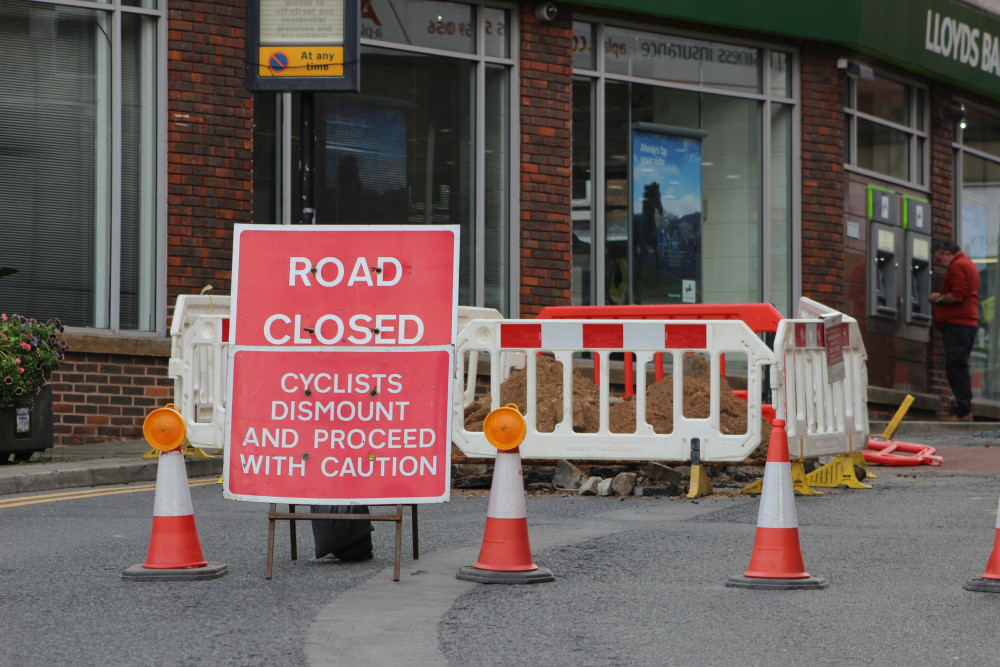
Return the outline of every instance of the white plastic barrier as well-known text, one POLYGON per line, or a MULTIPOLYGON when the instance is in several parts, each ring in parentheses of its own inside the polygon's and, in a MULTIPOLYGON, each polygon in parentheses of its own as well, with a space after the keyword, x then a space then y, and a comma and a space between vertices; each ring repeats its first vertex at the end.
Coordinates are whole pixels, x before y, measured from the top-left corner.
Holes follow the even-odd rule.
MULTIPOLYGON (((468 354, 489 353, 491 364, 491 410, 500 407, 502 354, 512 352, 524 353, 527 367, 527 435, 520 455, 525 458, 564 458, 584 460, 690 460, 693 441, 697 438, 702 461, 742 461, 759 445, 763 366, 774 362, 773 354, 743 321, 647 320, 474 320, 459 333, 457 344, 458 368, 468 354), (683 415, 684 373, 673 372, 673 432, 659 435, 646 420, 646 368, 657 352, 673 360, 672 368, 680 369, 687 352, 703 353, 709 360, 711 413, 705 418, 693 418, 683 415), (609 429, 609 354, 624 350, 636 355, 636 427, 634 433, 612 433, 609 429), (743 355, 747 361, 748 403, 747 433, 723 434, 720 429, 720 368, 723 354, 743 355), (596 433, 573 432, 572 370, 574 353, 593 352, 599 360, 600 422, 596 433), (563 417, 552 432, 538 432, 533 406, 537 404, 536 368, 538 352, 552 353, 563 369, 563 417)), ((459 374, 454 395, 452 439, 467 456, 490 457, 497 453, 481 432, 465 430, 463 389, 468 381, 459 374)))
POLYGON ((218 449, 223 448, 226 412, 227 348, 230 302, 230 296, 180 295, 177 299, 171 324, 171 354, 168 367, 168 376, 174 379, 174 401, 186 423, 188 440, 195 447, 218 449))
MULTIPOLYGON (((850 454, 866 448, 869 431, 867 404, 867 387, 866 352, 858 325, 855 319, 812 302, 823 309, 823 315, 840 315, 840 324, 832 328, 839 334, 843 356, 844 378, 830 383, 824 323, 822 319, 781 320, 774 341, 775 364, 770 373, 773 403, 777 417, 785 420, 790 456, 794 458, 850 454)), ((807 305, 807 312, 819 315, 821 311, 807 305)))

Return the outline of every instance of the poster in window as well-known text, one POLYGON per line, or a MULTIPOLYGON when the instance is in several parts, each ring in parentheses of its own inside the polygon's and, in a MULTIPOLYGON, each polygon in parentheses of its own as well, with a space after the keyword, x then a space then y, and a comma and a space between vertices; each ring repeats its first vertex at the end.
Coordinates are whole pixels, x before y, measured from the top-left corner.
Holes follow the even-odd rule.
POLYGON ((632 134, 632 225, 631 236, 632 294, 634 303, 695 303, 701 301, 702 230, 701 133, 689 131, 666 133, 635 127, 632 134))

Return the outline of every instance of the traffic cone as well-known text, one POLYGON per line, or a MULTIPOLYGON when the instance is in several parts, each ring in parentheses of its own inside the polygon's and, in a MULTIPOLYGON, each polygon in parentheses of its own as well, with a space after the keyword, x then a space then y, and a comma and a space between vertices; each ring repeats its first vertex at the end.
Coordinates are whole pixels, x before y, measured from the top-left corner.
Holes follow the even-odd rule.
POLYGON ((825 579, 810 576, 805 570, 800 548, 791 471, 784 420, 775 419, 772 423, 760 501, 755 541, 749 567, 744 575, 730 577, 725 584, 733 587, 780 589, 815 588, 827 588, 825 579))
POLYGON ((1000 506, 998 506, 998 514, 993 549, 988 561, 985 572, 980 578, 967 581, 962 587, 967 590, 982 592, 1000 592, 1000 506))
POLYGON ((534 563, 529 542, 521 464, 519 449, 515 448, 507 450, 498 450, 495 462, 484 536, 478 560, 474 565, 461 567, 455 575, 459 579, 483 583, 526 584, 554 581, 554 576, 548 568, 542 568, 534 563))
POLYGON ((229 569, 225 563, 210 563, 205 560, 196 528, 183 454, 180 448, 170 451, 159 452, 152 533, 145 563, 125 569, 123 579, 138 580, 168 580, 213 579, 225 575, 229 569))

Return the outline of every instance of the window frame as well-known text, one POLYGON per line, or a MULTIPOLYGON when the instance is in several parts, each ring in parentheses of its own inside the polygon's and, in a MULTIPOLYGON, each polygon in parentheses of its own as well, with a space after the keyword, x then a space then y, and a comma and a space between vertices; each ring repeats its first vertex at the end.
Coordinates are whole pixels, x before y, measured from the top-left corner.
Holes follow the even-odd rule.
POLYGON ((911 80, 876 69, 874 73, 875 81, 882 79, 904 86, 909 94, 908 113, 911 120, 909 125, 898 123, 857 110, 857 84, 854 78, 845 75, 846 85, 844 110, 845 118, 845 170, 899 185, 907 188, 930 192, 930 161, 931 157, 930 116, 930 92, 928 88, 911 80), (857 141, 859 119, 877 126, 905 134, 908 153, 907 177, 903 179, 882 172, 866 169, 857 165, 858 150, 857 141), (916 127, 921 119, 924 127, 916 127), (917 90, 923 94, 917 95, 917 90))

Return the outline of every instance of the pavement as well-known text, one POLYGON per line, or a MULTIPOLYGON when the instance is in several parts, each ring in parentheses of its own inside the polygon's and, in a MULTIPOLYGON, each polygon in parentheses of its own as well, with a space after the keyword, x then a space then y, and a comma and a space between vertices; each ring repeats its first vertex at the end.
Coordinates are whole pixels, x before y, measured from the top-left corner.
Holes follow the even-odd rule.
MULTIPOLYGON (((144 439, 56 447, 35 454, 28 463, 0 465, 0 496, 81 487, 91 487, 155 481, 157 472, 156 457, 144 458, 144 454, 154 451, 144 439)), ((944 460, 941 466, 920 466, 945 473, 971 473, 1000 474, 1000 422, 949 423, 932 421, 910 422, 903 421, 891 436, 891 440, 917 443, 935 447, 944 460)), ((201 450, 210 457, 186 456, 188 478, 221 476, 223 468, 222 450, 201 450)), ((879 437, 887 427, 885 422, 871 422, 872 437, 879 437)))

